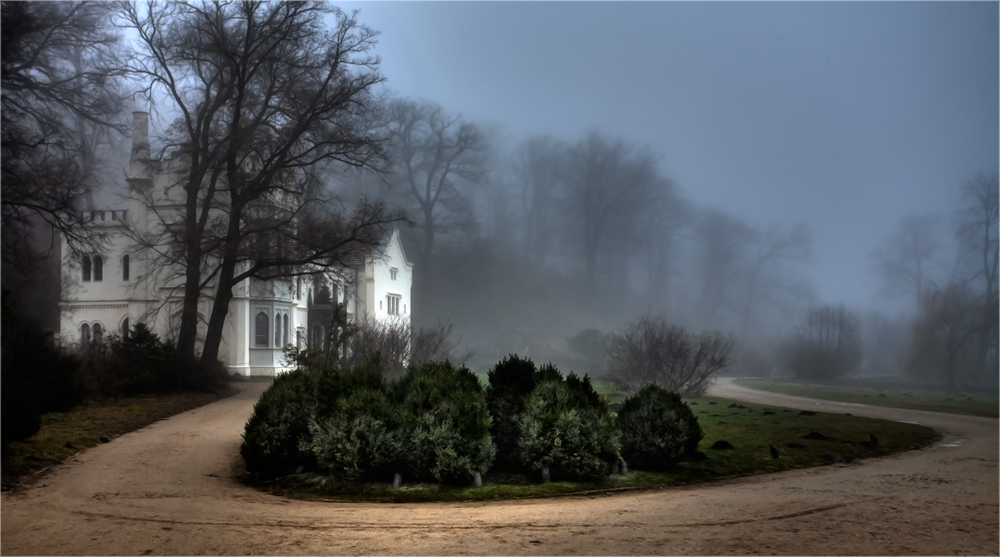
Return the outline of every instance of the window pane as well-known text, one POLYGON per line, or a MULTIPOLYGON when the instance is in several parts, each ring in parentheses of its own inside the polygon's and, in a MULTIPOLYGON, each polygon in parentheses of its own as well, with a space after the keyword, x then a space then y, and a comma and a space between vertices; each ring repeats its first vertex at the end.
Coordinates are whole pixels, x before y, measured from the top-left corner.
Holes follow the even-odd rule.
POLYGON ((122 338, 128 338, 129 334, 129 318, 127 317, 122 321, 121 330, 121 334, 122 338))
POLYGON ((280 313, 275 312, 275 317, 274 345, 274 347, 281 347, 281 328, 282 330, 281 321, 281 317, 280 313))
MULTIPOLYGON (((82 281, 91 281, 91 261, 89 256, 84 256, 82 260, 82 281)), ((89 325, 88 328, 89 331, 89 325)))
POLYGON ((130 255, 126 254, 122 256, 122 278, 125 282, 129 280, 129 256, 130 255))
POLYGON ((258 347, 266 347, 268 340, 268 317, 265 312, 261 312, 256 315, 255 322, 255 345, 258 347))
POLYGON ((91 333, 90 326, 85 323, 81 325, 81 344, 85 347, 90 344, 91 333))
POLYGON ((93 258, 93 281, 102 281, 103 269, 103 264, 101 256, 95 255, 93 258))
POLYGON ((93 324, 93 340, 95 344, 103 344, 103 330, 101 325, 97 323, 93 324))

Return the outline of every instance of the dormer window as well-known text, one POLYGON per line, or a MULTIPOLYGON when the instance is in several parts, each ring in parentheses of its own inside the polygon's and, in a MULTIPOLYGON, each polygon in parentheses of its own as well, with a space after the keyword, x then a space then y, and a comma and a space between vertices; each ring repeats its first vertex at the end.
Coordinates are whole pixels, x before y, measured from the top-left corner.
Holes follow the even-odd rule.
POLYGON ((396 268, 391 268, 389 269, 390 275, 390 279, 392 280, 396 280, 398 275, 398 269, 396 268))

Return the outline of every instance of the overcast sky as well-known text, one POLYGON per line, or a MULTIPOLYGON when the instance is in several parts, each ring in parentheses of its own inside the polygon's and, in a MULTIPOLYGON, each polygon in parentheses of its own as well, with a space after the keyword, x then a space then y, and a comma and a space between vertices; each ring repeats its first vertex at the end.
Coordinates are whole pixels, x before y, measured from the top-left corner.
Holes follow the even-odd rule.
POLYGON ((503 126, 510 141, 545 132, 571 141, 593 126, 650 147, 664 156, 660 168, 696 203, 722 208, 753 224, 808 222, 816 235, 816 257, 811 270, 822 301, 866 306, 876 301, 870 251, 886 240, 904 214, 951 211, 962 180, 998 168, 998 6, 997 2, 693 3, 547 3, 384 2, 339 4, 347 10, 359 9, 361 21, 382 33, 377 50, 389 86, 401 96, 434 101, 475 121, 503 126))

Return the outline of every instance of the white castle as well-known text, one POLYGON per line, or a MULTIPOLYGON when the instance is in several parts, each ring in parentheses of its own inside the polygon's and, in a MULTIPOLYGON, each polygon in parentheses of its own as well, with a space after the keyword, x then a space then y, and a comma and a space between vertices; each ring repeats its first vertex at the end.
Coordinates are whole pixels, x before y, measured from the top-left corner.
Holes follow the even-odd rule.
MULTIPOLYGON (((142 322, 163 339, 172 339, 178 330, 183 293, 182 271, 167 260, 168 246, 151 246, 136 240, 164 227, 162 216, 183 207, 177 182, 185 161, 182 152, 166 159, 151 160, 148 141, 148 113, 134 112, 132 150, 128 179, 128 209, 88 212, 88 225, 104 233, 106 240, 102 253, 74 253, 63 239, 61 319, 60 336, 64 344, 80 346, 103 342, 112 334, 124 335, 136 323, 142 322)), ((411 307, 412 264, 406 258, 398 229, 392 229, 365 262, 318 277, 263 280, 247 278, 235 287, 219 354, 229 372, 244 375, 273 375, 287 370, 283 348, 290 344, 303 348, 323 343, 336 303, 345 304, 349 320, 409 320, 411 307)), ((199 302, 200 333, 203 337, 212 301, 208 294, 199 302)))

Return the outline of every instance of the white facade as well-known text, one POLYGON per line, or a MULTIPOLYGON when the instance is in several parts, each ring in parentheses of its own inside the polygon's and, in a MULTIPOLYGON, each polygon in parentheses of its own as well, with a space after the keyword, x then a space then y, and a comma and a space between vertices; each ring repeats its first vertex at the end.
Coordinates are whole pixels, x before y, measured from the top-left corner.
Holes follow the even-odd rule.
POLYGON ((398 230, 394 229, 380 249, 378 255, 370 259, 363 269, 358 270, 356 280, 358 316, 362 319, 372 319, 383 320, 401 318, 409 320, 412 307, 410 292, 412 283, 413 265, 406 258, 398 230))
MULTIPOLYGON (((165 223, 180 210, 181 188, 176 183, 185 159, 181 154, 165 160, 149 159, 147 113, 134 113, 133 147, 129 176, 129 210, 91 212, 88 226, 106 233, 106 242, 101 254, 73 254, 64 240, 62 248, 63 291, 60 336, 67 346, 100 341, 142 322, 163 339, 172 339, 177 331, 183 294, 180 267, 168 263, 172 247, 156 243, 165 223)), ((412 264, 407 261, 397 230, 393 229, 362 267, 337 271, 336 283, 328 278, 316 283, 309 277, 264 281, 249 278, 235 286, 219 356, 230 372, 245 375, 272 375, 286 370, 283 347, 290 344, 305 348, 310 339, 309 310, 319 286, 337 293, 336 302, 345 303, 349 317, 364 319, 408 318, 411 305, 412 264)), ((202 339, 213 300, 204 295, 199 307, 200 333, 202 339)), ((204 292, 214 292, 214 285, 210 283, 204 292)))

